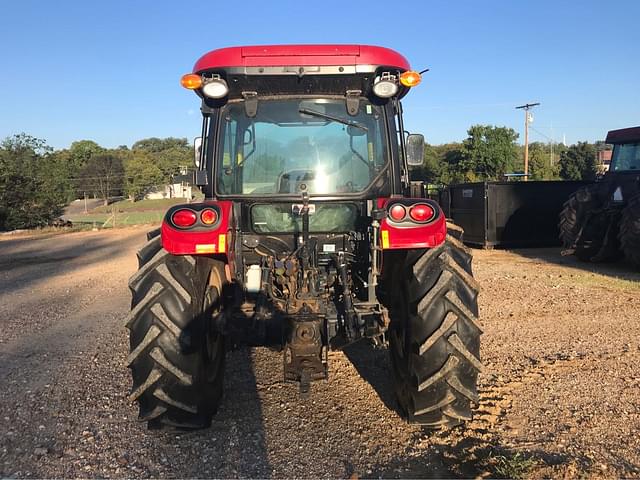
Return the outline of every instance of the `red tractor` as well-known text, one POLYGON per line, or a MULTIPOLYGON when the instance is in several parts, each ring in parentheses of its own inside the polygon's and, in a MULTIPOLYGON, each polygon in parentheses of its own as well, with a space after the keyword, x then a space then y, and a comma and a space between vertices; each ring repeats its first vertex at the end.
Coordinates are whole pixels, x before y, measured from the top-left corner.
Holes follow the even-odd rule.
POLYGON ((222 399, 225 350, 242 346, 265 346, 283 351, 284 380, 297 383, 302 394, 307 394, 313 381, 329 377, 328 352, 362 340, 389 348, 394 386, 400 411, 409 421, 437 428, 454 426, 471 418, 471 406, 478 401, 476 383, 481 364, 479 359, 478 286, 472 275, 470 253, 461 242, 462 230, 448 223, 438 203, 411 193, 425 190, 409 181, 409 166, 423 164, 424 136, 404 132, 401 100, 421 79, 403 56, 388 48, 354 45, 242 46, 215 50, 201 57, 181 83, 201 97, 202 137, 196 141, 195 180, 205 194, 205 201, 175 206, 168 210, 160 229, 150 233, 148 242, 139 252, 139 271, 131 278, 132 308, 127 320, 131 349, 127 361, 134 379, 130 400, 139 402, 140 418, 152 427, 171 425, 183 428, 207 428, 222 399))

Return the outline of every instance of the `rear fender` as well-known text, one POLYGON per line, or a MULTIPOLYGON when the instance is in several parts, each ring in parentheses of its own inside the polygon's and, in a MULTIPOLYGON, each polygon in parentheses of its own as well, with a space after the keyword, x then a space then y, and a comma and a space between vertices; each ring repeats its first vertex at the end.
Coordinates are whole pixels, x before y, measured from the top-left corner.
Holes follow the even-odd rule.
POLYGON ((232 201, 206 201, 196 203, 182 204, 171 207, 166 213, 161 226, 161 240, 163 248, 173 255, 220 255, 229 256, 230 247, 232 246, 235 221, 233 217, 232 201), (175 225, 172 220, 173 214, 180 209, 185 209, 193 211, 198 219, 192 227, 181 228, 175 225), (210 226, 203 224, 200 217, 201 212, 209 207, 218 213, 218 220, 210 226))
POLYGON ((383 250, 391 250, 425 248, 433 248, 442 244, 445 240, 447 232, 445 215, 436 201, 422 198, 392 198, 390 199, 378 199, 378 208, 383 209, 388 213, 380 222, 380 234, 379 243, 383 250), (426 204, 434 210, 434 215, 429 221, 422 223, 415 223, 410 220, 399 222, 393 221, 388 214, 389 208, 397 204, 401 204, 408 210, 413 206, 419 204, 426 204))

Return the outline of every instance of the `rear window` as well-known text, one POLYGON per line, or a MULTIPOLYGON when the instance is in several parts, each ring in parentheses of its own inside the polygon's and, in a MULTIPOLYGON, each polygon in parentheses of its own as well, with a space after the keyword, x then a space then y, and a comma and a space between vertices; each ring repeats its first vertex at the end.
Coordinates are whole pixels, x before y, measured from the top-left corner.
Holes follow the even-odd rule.
MULTIPOLYGON (((251 219, 252 229, 257 233, 295 233, 302 232, 302 217, 297 213, 300 205, 288 203, 286 204, 256 204, 251 207, 251 219)), ((310 233, 323 233, 346 232, 355 230, 358 213, 356 205, 350 203, 332 204, 310 204, 309 229, 310 233)))

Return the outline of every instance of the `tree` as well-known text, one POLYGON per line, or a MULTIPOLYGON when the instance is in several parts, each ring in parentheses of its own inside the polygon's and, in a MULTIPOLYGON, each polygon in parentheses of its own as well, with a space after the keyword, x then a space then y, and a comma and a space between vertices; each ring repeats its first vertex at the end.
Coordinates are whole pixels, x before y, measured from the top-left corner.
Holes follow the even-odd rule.
POLYGON ((141 197, 151 187, 162 183, 163 179, 163 174, 154 161, 150 154, 143 151, 137 150, 128 155, 124 163, 124 168, 126 180, 125 183, 125 192, 130 198, 134 200, 141 197))
POLYGON ((149 154, 151 159, 154 161, 162 173, 164 182, 169 182, 172 176, 178 173, 181 167, 189 167, 192 163, 193 155, 193 151, 186 138, 179 138, 169 137, 164 139, 152 137, 135 142, 132 147, 132 152, 141 151, 149 154))
POLYGON ((560 174, 563 179, 570 180, 595 180, 598 169, 596 154, 596 149, 594 145, 587 142, 579 142, 576 144, 572 145, 560 154, 560 174))
POLYGON ((64 170, 44 140, 22 133, 5 139, 0 146, 0 229, 9 230, 20 228, 30 228, 46 225, 61 214, 66 198, 65 189, 61 182, 64 177, 64 170))
POLYGON ((422 166, 411 170, 411 178, 414 180, 421 180, 427 183, 436 184, 449 184, 455 177, 456 166, 460 161, 462 144, 458 143, 450 143, 441 145, 425 145, 424 161, 422 166))
POLYGON ((96 196, 104 200, 106 206, 110 197, 120 195, 124 184, 124 171, 122 159, 112 153, 93 155, 80 173, 80 186, 83 191, 92 193, 96 196))
POLYGON ((190 145, 186 138, 178 138, 170 137, 162 139, 155 137, 144 139, 135 142, 132 147, 132 150, 142 150, 149 153, 156 153, 174 148, 181 149, 190 149, 190 145))
POLYGON ((512 171, 517 159, 518 149, 516 142, 518 135, 512 128, 485 125, 474 125, 468 131, 468 138, 463 142, 462 155, 462 160, 458 165, 459 172, 464 173, 465 180, 500 180, 505 173, 512 171))
POLYGON ((82 140, 73 142, 69 148, 69 158, 76 168, 78 172, 88 163, 91 157, 105 152, 105 149, 92 140, 82 140))
POLYGON ((552 163, 551 152, 551 146, 540 142, 534 142, 529 145, 529 168, 530 178, 534 180, 550 180, 558 177, 559 173, 559 166, 557 160, 552 163))
POLYGON ((436 146, 435 148, 442 166, 441 172, 440 183, 447 184, 461 182, 465 180, 464 175, 460 166, 463 160, 463 144, 455 142, 436 146))

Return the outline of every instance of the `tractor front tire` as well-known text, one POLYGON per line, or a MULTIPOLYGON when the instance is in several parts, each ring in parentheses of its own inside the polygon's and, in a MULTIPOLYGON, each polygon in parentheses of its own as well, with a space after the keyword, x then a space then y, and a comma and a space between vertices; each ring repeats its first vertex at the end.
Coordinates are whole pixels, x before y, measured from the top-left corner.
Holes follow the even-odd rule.
POLYGON ((138 252, 139 270, 131 278, 129 284, 132 294, 132 308, 125 325, 130 331, 130 352, 126 363, 132 369, 133 385, 129 400, 139 404, 139 420, 148 422, 150 429, 167 425, 187 429, 207 428, 222 398, 224 363, 224 338, 212 331, 210 324, 212 313, 219 303, 220 286, 211 281, 213 270, 218 267, 212 259, 172 255, 162 248, 159 232, 152 232, 148 243, 138 252))
POLYGON ((600 227, 597 224, 590 227, 585 224, 589 221, 589 212, 590 212, 600 207, 600 202, 597 195, 598 184, 585 186, 581 188, 571 195, 569 199, 565 203, 560 215, 559 224, 560 239, 563 245, 563 250, 571 250, 575 249, 575 254, 580 260, 589 261, 599 252, 604 238, 605 232, 592 231, 600 227), (582 240, 579 245, 575 245, 580 236, 582 240), (580 233, 586 227, 588 231, 580 233))
POLYGON ((395 391, 400 409, 409 422, 433 428, 449 428, 472 419, 471 405, 478 403, 477 376, 482 367, 479 356, 481 330, 478 318, 477 294, 480 288, 472 276, 470 251, 461 243, 461 228, 449 224, 447 240, 441 245, 432 249, 407 251, 396 271, 394 284, 396 301, 392 304, 389 334, 391 360, 393 367, 395 391))
POLYGON ((620 226, 619 237, 621 249, 625 256, 635 267, 640 269, 640 194, 634 196, 629 202, 623 211, 620 226))

